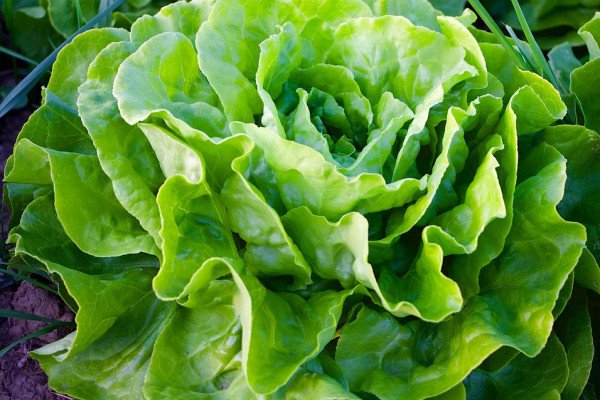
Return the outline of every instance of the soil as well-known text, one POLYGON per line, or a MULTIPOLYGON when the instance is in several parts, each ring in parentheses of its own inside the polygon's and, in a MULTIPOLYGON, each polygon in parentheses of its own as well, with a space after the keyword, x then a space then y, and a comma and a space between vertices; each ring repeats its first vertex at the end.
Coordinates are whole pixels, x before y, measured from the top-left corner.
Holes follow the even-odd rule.
MULTIPOLYGON (((0 358, 0 400, 56 400, 69 399, 69 397, 54 392, 47 385, 48 379, 38 363, 29 356, 28 352, 60 339, 70 332, 72 328, 63 328, 21 343, 0 358)), ((59 297, 27 282, 16 283, 0 272, 0 308, 21 311, 63 321, 72 321, 74 316, 70 309, 65 305, 59 297)), ((0 120, 0 171, 4 170, 7 159, 12 153, 15 140, 22 126, 34 110, 31 106, 19 109, 12 110, 0 120)), ((43 322, 15 319, 0 319, 0 349, 48 324, 43 322)), ((12 69, 0 69, 0 85, 14 85, 14 77, 12 69)), ((6 206, 2 211, 4 225, 1 233, 6 233, 6 224, 11 214, 6 206)), ((6 57, 0 57, 0 64, 3 68, 13 63, 5 63, 6 57)), ((4 243, 7 237, 2 237, 0 242, 4 243)))
MULTIPOLYGON (((62 328, 22 343, 16 346, 0 359, 0 400, 49 400, 68 399, 68 397, 54 392, 47 386, 47 377, 37 362, 29 356, 28 352, 60 339, 70 332, 71 328, 62 328)), ((19 286, 14 285, 0 292, 0 308, 17 310, 63 321, 73 321, 73 313, 57 296, 45 290, 26 282, 22 282, 19 286)), ((3 347, 43 327, 47 323, 35 321, 11 319, 6 319, 0 326, 0 347, 3 347)))

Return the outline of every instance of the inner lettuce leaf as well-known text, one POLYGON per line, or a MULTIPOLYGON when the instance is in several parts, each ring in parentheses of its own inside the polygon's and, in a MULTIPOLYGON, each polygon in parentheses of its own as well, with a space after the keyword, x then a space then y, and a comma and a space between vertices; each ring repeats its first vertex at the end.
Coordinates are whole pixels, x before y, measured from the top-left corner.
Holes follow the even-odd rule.
POLYGON ((589 367, 573 368, 590 336, 586 301, 572 285, 597 275, 595 222, 580 216, 580 199, 594 197, 579 185, 589 179, 574 159, 594 156, 580 153, 598 138, 585 128, 550 126, 567 112, 558 92, 538 75, 518 70, 502 47, 471 28, 475 16, 468 10, 458 17, 443 16, 425 1, 194 0, 167 5, 157 15, 138 18, 129 31, 109 28, 92 30, 78 37, 60 52, 41 106, 22 130, 5 172, 15 256, 52 274, 65 301, 76 311, 77 331, 35 352, 54 390, 81 399, 449 399, 488 398, 531 383, 530 396, 579 395, 589 367), (551 332, 556 318, 566 321, 556 333, 551 332), (583 327, 581 335, 569 329, 570 321, 583 327), (549 359, 561 365, 546 375, 549 359))

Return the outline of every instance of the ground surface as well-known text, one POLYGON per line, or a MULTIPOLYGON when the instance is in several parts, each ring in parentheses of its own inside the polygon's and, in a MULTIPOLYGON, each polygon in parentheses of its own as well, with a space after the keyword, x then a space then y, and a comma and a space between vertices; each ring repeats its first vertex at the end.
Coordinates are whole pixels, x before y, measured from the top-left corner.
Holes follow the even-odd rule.
MULTIPOLYGON (((64 399, 68 397, 54 393, 47 385, 47 377, 36 361, 29 357, 28 352, 44 345, 55 341, 67 334, 69 330, 63 328, 45 335, 32 339, 18 345, 0 359, 0 400, 49 400, 64 399)), ((23 282, 20 286, 14 285, 0 291, 0 308, 17 310, 35 314, 49 318, 67 321, 72 320, 73 314, 62 302, 58 297, 27 282, 23 282)), ((43 327, 46 323, 34 321, 9 319, 0 324, 0 347, 3 347, 20 338, 43 327)))

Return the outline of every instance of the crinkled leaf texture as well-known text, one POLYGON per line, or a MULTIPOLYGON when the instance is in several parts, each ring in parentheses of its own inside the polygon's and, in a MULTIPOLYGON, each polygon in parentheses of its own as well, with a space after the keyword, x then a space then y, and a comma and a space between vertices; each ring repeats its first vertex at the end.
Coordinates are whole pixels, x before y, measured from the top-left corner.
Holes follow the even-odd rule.
MULTIPOLYGON (((579 393, 585 365, 568 382, 565 373, 582 350, 579 336, 567 329, 561 334, 567 353, 550 331, 571 293, 574 278, 597 271, 580 260, 589 260, 585 226, 564 220, 557 212, 571 168, 570 153, 581 151, 567 131, 543 130, 567 112, 557 92, 542 77, 516 69, 500 45, 476 39, 469 28, 474 16, 468 11, 456 18, 442 16, 425 1, 396 1, 197 0, 166 6, 157 16, 140 18, 130 29, 96 29, 78 37, 60 53, 41 107, 23 128, 5 172, 12 214, 10 240, 17 254, 53 274, 66 301, 77 310, 77 332, 33 353, 49 375, 52 388, 80 399, 354 399, 362 398, 403 399, 486 397, 491 386, 510 392, 512 385, 536 381, 518 374, 533 363, 528 357, 559 360, 561 368, 546 377, 550 383, 530 393, 579 393), (469 374, 487 360, 487 366, 497 366, 495 375, 469 374), (527 152, 519 152, 520 141, 528 142, 527 152)), ((561 210, 576 204, 578 193, 569 193, 561 210)), ((580 131, 578 140, 596 140, 580 131)), ((575 322, 586 327, 585 312, 575 322)))

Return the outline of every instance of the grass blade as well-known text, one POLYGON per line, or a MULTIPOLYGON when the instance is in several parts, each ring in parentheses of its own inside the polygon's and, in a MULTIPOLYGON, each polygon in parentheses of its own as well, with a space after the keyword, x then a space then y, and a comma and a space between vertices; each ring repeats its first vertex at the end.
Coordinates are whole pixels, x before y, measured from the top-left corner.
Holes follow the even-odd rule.
POLYGON ((518 0, 511 0, 513 6, 522 29, 538 63, 541 67, 545 78, 549 80, 556 89, 564 95, 567 93, 558 83, 550 66, 537 43, 527 22, 518 0))
POLYGON ((49 36, 47 38, 48 42, 54 51, 55 50, 57 49, 57 47, 49 36))
POLYGON ((38 275, 50 281, 52 280, 49 274, 42 270, 41 267, 32 266, 24 264, 11 263, 7 262, 0 262, 0 265, 5 265, 7 266, 16 268, 20 270, 24 270, 30 273, 38 275))
POLYGON ((72 323, 68 322, 60 322, 62 323, 57 323, 49 325, 22 338, 12 343, 1 350, 0 351, 0 357, 1 357, 14 347, 19 344, 27 340, 49 333, 61 327, 67 326, 71 326, 72 323))
POLYGON ((0 46, 0 52, 4 53, 12 57, 26 62, 30 64, 35 66, 39 63, 29 58, 18 53, 3 46, 0 46))
POLYGON ((513 40, 517 46, 522 57, 525 62, 527 69, 531 71, 536 71, 538 70, 529 57, 522 43, 515 33, 513 29, 509 25, 505 25, 505 27, 510 36, 513 40))
MULTIPOLYGON (((102 13, 112 2, 109 0, 100 0, 98 11, 98 13, 102 13)), ((100 22, 99 26, 105 27, 109 26, 111 22, 111 18, 107 15, 104 20, 100 22)))
MULTIPOLYGON (((15 319, 22 319, 26 320, 46 322, 53 323, 61 323, 66 321, 61 321, 53 319, 47 318, 33 314, 19 311, 4 309, 0 309, 0 317, 15 319)), ((73 322, 69 324, 75 325, 73 322)))
POLYGON ((88 30, 93 27, 105 17, 123 4, 127 0, 117 0, 78 30, 60 45, 45 59, 32 70, 7 96, 0 104, 0 118, 13 108, 20 98, 28 93, 46 71, 54 62, 60 50, 74 39, 78 35, 88 30))
POLYGON ((41 288, 57 295, 58 295, 58 293, 55 289, 32 278, 22 274, 3 268, 0 268, 0 272, 10 275, 16 278, 24 280, 32 284, 41 288))
POLYGON ((474 9, 486 25, 499 40, 501 44, 513 57, 518 67, 522 69, 526 69, 526 68, 520 55, 511 44, 490 15, 480 2, 479 0, 468 0, 470 4, 474 9))
POLYGON ((82 25, 83 19, 80 1, 79 0, 75 0, 76 15, 77 19, 77 23, 78 29, 80 29, 82 25))

